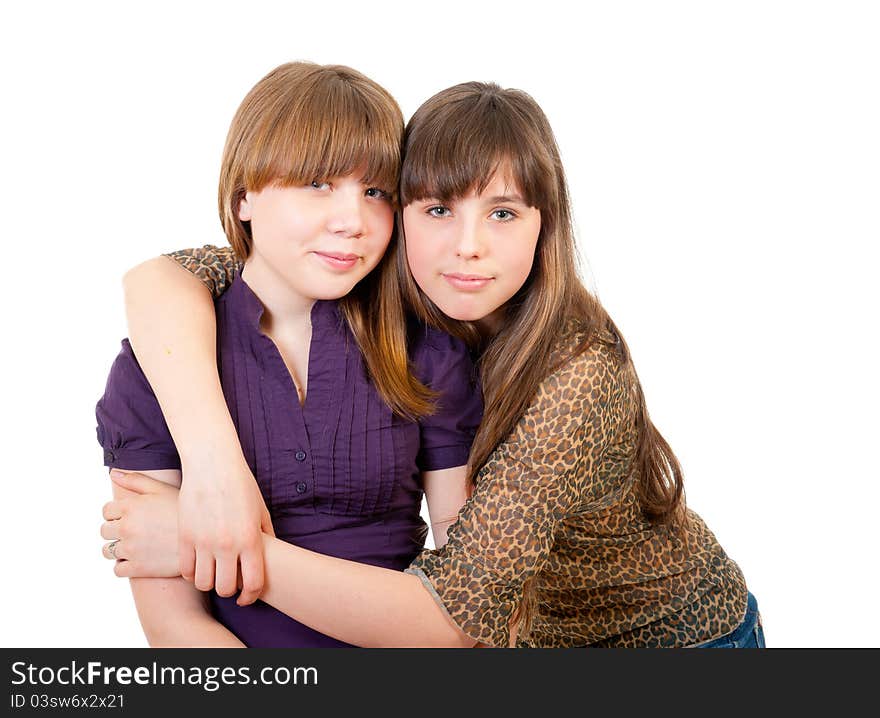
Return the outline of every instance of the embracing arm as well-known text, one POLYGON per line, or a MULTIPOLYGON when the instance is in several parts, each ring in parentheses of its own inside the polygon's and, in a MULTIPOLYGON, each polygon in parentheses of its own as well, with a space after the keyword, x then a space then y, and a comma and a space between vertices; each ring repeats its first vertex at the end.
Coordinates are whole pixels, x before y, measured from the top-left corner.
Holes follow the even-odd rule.
POLYGON ((199 278, 172 259, 161 255, 128 270, 123 280, 126 310, 132 348, 161 406, 165 418, 184 465, 230 446, 238 447, 238 439, 224 399, 217 370, 215 313, 211 292, 199 278))
MULTIPOLYGON (((471 647, 476 642, 463 633, 431 596, 419 578, 413 575, 330 557, 305 550, 279 540, 264 536, 267 577, 262 600, 312 628, 350 643, 366 647, 471 647), (328 612, 328 597, 332 597, 332 608, 328 612)), ((454 522, 467 497, 466 465, 422 473, 435 545, 439 548, 447 542, 447 528, 454 522)))
POLYGON ((234 595, 239 560, 243 579, 243 591, 237 602, 243 606, 257 599, 263 582, 261 531, 273 533, 271 519, 241 450, 238 437, 221 388, 216 359, 216 323, 211 291, 220 292, 228 284, 236 266, 231 250, 207 247, 155 258, 130 270, 123 279, 131 345, 160 405, 180 456, 187 482, 181 494, 180 529, 180 563, 182 575, 204 591, 216 586, 219 595, 234 595))
MULTIPOLYGON (((409 574, 332 557, 305 550, 264 534, 262 538, 266 562, 266 583, 261 599, 295 619, 321 632, 352 644, 368 647, 388 646, 411 647, 473 646, 474 640, 460 632, 417 577, 409 574)), ((176 561, 177 492, 141 473, 111 474, 114 483, 127 490, 128 499, 112 501, 104 507, 105 524, 101 528, 105 539, 123 538, 116 551, 125 559, 116 563, 116 574, 123 577, 170 576, 174 572, 176 561)))
POLYGON ((318 554, 264 535, 264 549, 266 560, 266 585, 260 599, 301 622, 323 633, 362 647, 472 647, 476 642, 463 633, 431 596, 418 577, 409 574, 318 554))
MULTIPOLYGON (((567 364, 543 383, 531 407, 481 471, 475 490, 449 531, 448 543, 440 549, 423 551, 404 573, 325 556, 264 536, 266 583, 261 599, 304 624, 333 637, 359 646, 472 646, 477 642, 500 647, 511 645, 519 609, 526 597, 526 583, 541 571, 554 545, 557 522, 594 493, 603 494, 597 471, 607 445, 629 413, 623 410, 628 386, 609 351, 595 347, 567 364)), ((155 483, 131 474, 115 481, 142 494, 155 491, 155 483)), ((134 571, 125 575, 150 575, 134 571)))
MULTIPOLYGON (((210 614, 207 595, 200 592, 182 578, 131 578, 130 583, 139 618, 146 637, 151 647, 244 647, 243 643, 210 614)), ((141 472, 160 481, 178 486, 180 482, 180 470, 158 470, 141 472)), ((113 483, 114 500, 119 501, 136 494, 113 483)))

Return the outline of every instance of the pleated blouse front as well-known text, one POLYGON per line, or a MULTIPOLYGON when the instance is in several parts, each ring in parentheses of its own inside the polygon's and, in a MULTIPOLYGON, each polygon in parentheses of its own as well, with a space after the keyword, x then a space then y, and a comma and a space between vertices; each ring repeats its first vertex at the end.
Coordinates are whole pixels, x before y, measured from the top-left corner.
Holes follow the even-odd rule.
MULTIPOLYGON (((423 326, 411 328, 410 360, 417 378, 439 393, 438 412, 415 423, 394 415, 368 379, 364 361, 335 301, 317 301, 312 308, 312 329, 306 401, 300 405, 295 385, 274 342, 259 330, 263 304, 239 275, 216 302, 219 370, 223 391, 247 461, 269 509, 278 538, 321 553, 398 570, 404 569, 423 547, 428 528, 420 516, 422 494, 421 473, 465 464, 481 411, 480 392, 475 390, 473 365, 465 345, 446 334, 423 326)), ((180 461, 157 402, 126 340, 97 409, 99 440, 105 448, 105 465, 128 469, 178 468, 180 461)), ((213 614, 249 646, 323 646, 344 645, 297 622, 260 601, 246 608, 212 594, 213 614)))

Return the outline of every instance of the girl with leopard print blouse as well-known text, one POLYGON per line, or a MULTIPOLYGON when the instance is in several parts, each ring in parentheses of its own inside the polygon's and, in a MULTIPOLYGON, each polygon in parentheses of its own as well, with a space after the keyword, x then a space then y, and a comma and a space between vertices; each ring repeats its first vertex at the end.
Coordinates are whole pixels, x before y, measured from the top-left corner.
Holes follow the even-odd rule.
MULTIPOLYGON (((407 125, 400 191, 404 240, 397 244, 398 275, 411 311, 420 318, 468 341, 478 359, 486 409, 469 457, 470 496, 440 549, 424 550, 403 573, 322 556, 263 535, 267 582, 260 599, 299 621, 346 642, 363 646, 695 646, 718 647, 764 646, 756 604, 736 563, 728 557, 702 519, 685 505, 681 471, 674 454, 651 421, 627 345, 604 309, 578 279, 566 181, 552 130, 539 106, 524 92, 468 82, 440 92, 421 106, 407 125)), ((153 290, 135 292, 133 335, 162 315, 164 302, 175 306, 174 323, 204 337, 206 328, 195 318, 211 311, 209 292, 194 293, 193 311, 181 312, 177 298, 201 280, 216 296, 226 289, 237 267, 230 250, 208 246, 168 255, 196 277, 179 272, 165 259, 152 260, 153 290)), ((133 531, 176 511, 175 491, 131 473, 118 481, 129 490, 157 495, 149 502, 130 501, 118 524, 133 531)), ((142 542, 175 567, 176 538, 148 534, 142 542)), ((188 393, 183 378, 168 377, 164 390, 188 393)), ((153 330, 143 332, 141 341, 159 343, 153 330)))

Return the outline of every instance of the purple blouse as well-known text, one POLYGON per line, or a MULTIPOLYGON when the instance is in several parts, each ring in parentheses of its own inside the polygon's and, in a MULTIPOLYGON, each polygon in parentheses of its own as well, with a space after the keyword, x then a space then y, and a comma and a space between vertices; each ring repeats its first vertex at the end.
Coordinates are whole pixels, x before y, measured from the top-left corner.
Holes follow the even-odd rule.
MULTIPOLYGON (((437 412, 414 423, 394 415, 367 378, 364 361, 335 301, 317 301, 311 310, 312 330, 306 401, 302 407, 291 377, 274 342, 259 330, 263 304, 239 275, 216 303, 219 370, 223 391, 247 461, 269 509, 277 538, 320 553, 397 570, 406 568, 423 547, 428 528, 420 516, 422 493, 420 472, 464 465, 483 409, 472 362, 464 343, 425 325, 410 327, 410 358, 415 376, 439 394, 437 412)), ((103 446, 105 466, 131 470, 180 469, 180 459, 155 396, 125 339, 109 374, 105 392, 96 407, 98 442, 103 446)), ((244 608, 211 592, 213 615, 250 647, 308 647, 348 645, 306 627, 261 601, 244 608)))

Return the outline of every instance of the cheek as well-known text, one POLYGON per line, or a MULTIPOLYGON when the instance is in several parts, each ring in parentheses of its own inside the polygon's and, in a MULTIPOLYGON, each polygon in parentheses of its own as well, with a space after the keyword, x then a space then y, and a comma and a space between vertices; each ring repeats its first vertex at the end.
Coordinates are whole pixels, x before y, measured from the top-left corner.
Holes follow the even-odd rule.
POLYGON ((531 244, 521 252, 516 254, 514 260, 515 271, 518 276, 523 283, 530 273, 535 260, 535 244, 531 244))
POLYGON ((373 225, 374 229, 374 235, 379 246, 384 249, 390 241, 394 226, 394 212, 388 204, 383 207, 378 207, 375 212, 373 225))
POLYGON ((407 258, 410 270, 417 281, 431 273, 431 268, 434 262, 429 249, 430 245, 425 236, 417 230, 406 235, 406 248, 407 258))
POLYGON ((537 242, 537 232, 528 231, 522 234, 513 242, 508 245, 506 256, 506 273, 511 283, 516 285, 514 292, 518 290, 527 279, 534 265, 537 242))
POLYGON ((284 207, 270 207, 258 216, 255 212, 253 227, 258 227, 267 238, 286 243, 307 236, 310 232, 314 221, 308 207, 299 208, 295 211, 285 211, 284 207))
POLYGON ((517 245, 521 250, 517 255, 521 271, 524 273, 523 280, 527 277, 531 270, 534 263, 536 251, 541 229, 541 221, 540 214, 536 211, 528 227, 524 229, 520 241, 517 245))

